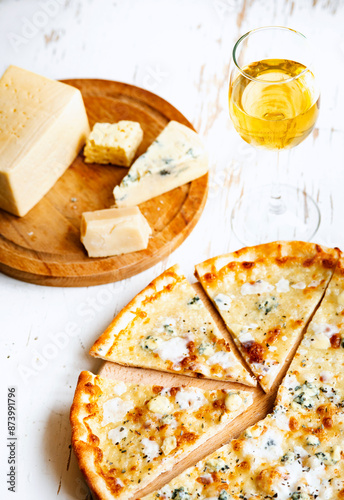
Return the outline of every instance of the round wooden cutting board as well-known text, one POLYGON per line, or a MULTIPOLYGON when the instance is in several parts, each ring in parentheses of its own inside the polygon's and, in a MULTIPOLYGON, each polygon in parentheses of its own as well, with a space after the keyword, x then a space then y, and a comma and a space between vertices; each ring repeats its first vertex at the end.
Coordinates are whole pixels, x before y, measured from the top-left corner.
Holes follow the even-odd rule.
MULTIPOLYGON (((88 257, 80 241, 80 221, 82 212, 109 208, 114 202, 113 189, 129 171, 122 167, 83 163, 82 151, 65 173, 43 199, 24 217, 19 218, 0 209, 0 271, 15 278, 41 285, 60 286, 85 286, 102 284, 117 281, 134 275, 150 267, 168 255, 182 243, 197 223, 206 201, 208 182, 208 175, 139 205, 140 210, 147 219, 153 231, 148 248, 142 251, 113 257, 92 259, 88 257)), ((131 85, 103 80, 76 79, 63 81, 78 88, 82 92, 91 128, 97 122, 116 122, 120 120, 139 121, 144 132, 144 137, 137 154, 142 154, 171 119, 193 128, 183 115, 165 100, 147 91, 131 85)))

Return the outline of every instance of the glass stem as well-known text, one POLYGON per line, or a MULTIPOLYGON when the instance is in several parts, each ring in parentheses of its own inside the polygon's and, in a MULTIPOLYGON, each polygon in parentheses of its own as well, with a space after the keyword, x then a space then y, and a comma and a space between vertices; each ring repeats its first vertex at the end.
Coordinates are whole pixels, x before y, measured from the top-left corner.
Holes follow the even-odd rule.
POLYGON ((274 182, 272 183, 270 199, 269 204, 269 209, 270 213, 272 213, 276 215, 280 215, 284 213, 286 209, 284 202, 281 195, 280 180, 280 171, 279 173, 280 165, 279 150, 277 150, 276 155, 276 162, 275 167, 274 182))

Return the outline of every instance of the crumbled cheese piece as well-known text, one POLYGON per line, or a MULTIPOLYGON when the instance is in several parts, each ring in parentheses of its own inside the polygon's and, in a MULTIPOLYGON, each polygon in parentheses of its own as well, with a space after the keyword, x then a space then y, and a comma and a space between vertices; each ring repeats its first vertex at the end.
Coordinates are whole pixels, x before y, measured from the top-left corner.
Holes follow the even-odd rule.
POLYGON ((309 446, 314 446, 316 447, 320 445, 320 441, 319 438, 313 435, 309 435, 311 436, 307 436, 306 440, 306 444, 309 446))
POLYGON ((218 351, 207 360, 207 364, 211 366, 218 364, 224 369, 227 369, 233 366, 233 359, 230 352, 225 351, 218 351))
POLYGON ((327 336, 329 338, 331 338, 333 334, 339 333, 339 331, 338 326, 325 323, 320 323, 322 324, 314 324, 313 323, 312 328, 315 334, 323 334, 327 336))
POLYGON ((336 463, 341 459, 341 451, 342 451, 340 446, 339 445, 335 445, 332 450, 331 454, 333 462, 336 463))
POLYGON ((281 278, 277 284, 276 285, 276 291, 279 293, 284 293, 289 291, 289 282, 287 279, 281 278))
POLYGON ((223 471, 227 469, 228 469, 228 467, 223 459, 219 458, 220 459, 209 459, 205 464, 207 469, 211 472, 218 472, 222 470, 223 471))
POLYGON ((232 301, 231 298, 221 293, 214 297, 214 301, 218 309, 222 311, 229 311, 230 309, 230 305, 232 301))
POLYGON ((150 411, 154 413, 163 414, 167 414, 172 412, 174 408, 173 404, 170 401, 167 397, 160 395, 159 395, 149 401, 147 406, 150 411))
POLYGON ((247 329, 242 329, 238 338, 239 342, 243 344, 243 343, 251 341, 254 341, 254 337, 252 336, 250 332, 246 331, 245 330, 247 329))
POLYGON ((113 398, 105 402, 103 406, 103 417, 102 426, 106 425, 111 422, 111 423, 115 423, 123 419, 127 413, 129 411, 135 407, 132 401, 125 401, 119 398, 113 398))
POLYGON ((115 445, 125 438, 127 438, 129 432, 127 428, 124 426, 120 426, 110 430, 108 433, 108 439, 110 439, 115 445))
POLYGON ((119 396, 120 396, 126 392, 127 388, 126 384, 122 381, 121 381, 117 383, 113 390, 114 395, 119 396))
POLYGON ((321 381, 326 383, 330 382, 333 378, 333 373, 329 371, 324 371, 320 373, 320 379, 321 381))
POLYGON ((172 429, 176 429, 178 426, 178 424, 176 420, 173 415, 169 414, 171 415, 163 415, 161 418, 162 423, 165 425, 169 425, 171 428, 172 429))
POLYGON ((165 456, 166 455, 167 455, 177 447, 177 441, 175 436, 172 436, 165 438, 162 444, 161 448, 165 456))
POLYGON ((281 447, 283 440, 283 433, 278 433, 273 429, 268 429, 265 433, 261 435, 259 439, 249 440, 244 442, 243 450, 243 454, 250 456, 255 459, 259 462, 268 459, 272 461, 280 458, 283 454, 282 447, 281 447))
POLYGON ((198 351, 200 355, 211 356, 213 355, 215 351, 214 349, 214 345, 213 345, 208 342, 203 342, 199 345, 198 350, 198 351))
POLYGON ((148 462, 150 462, 160 454, 160 448, 158 444, 154 441, 147 438, 142 438, 141 443, 143 446, 143 453, 146 457, 148 462))
POLYGON ((320 349, 326 349, 330 347, 331 345, 329 338, 325 335, 323 334, 319 334, 317 335, 316 335, 311 344, 313 348, 320 349))
POLYGON ((225 401, 225 405, 228 411, 234 411, 238 410, 241 406, 243 402, 242 399, 239 394, 234 392, 235 393, 231 392, 226 395, 225 401))
POLYGON ((306 288, 306 284, 303 282, 299 282, 290 286, 292 286, 292 288, 297 289, 301 289, 301 290, 306 288))
POLYGON ((181 409, 186 410, 192 411, 196 411, 207 402, 201 390, 197 388, 187 389, 181 388, 176 395, 175 400, 181 409))
POLYGON ((319 286, 319 284, 322 282, 319 280, 314 280, 310 282, 308 286, 310 288, 311 288, 319 286))
POLYGON ((190 340, 179 337, 176 337, 169 340, 162 342, 158 348, 154 351, 158 354, 163 361, 170 361, 174 364, 180 363, 183 359, 189 355, 189 350, 187 346, 190 340))
POLYGON ((254 284, 248 283, 244 283, 241 287, 241 294, 243 295, 247 295, 254 294, 271 292, 274 288, 274 286, 263 280, 257 280, 254 284))

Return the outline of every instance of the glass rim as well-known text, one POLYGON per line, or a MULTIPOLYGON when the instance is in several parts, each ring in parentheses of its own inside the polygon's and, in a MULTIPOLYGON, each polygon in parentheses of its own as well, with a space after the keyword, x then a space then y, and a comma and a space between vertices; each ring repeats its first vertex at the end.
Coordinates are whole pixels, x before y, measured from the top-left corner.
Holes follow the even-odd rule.
POLYGON ((235 44, 232 51, 232 58, 235 65, 239 72, 246 78, 250 80, 258 82, 264 84, 270 84, 278 85, 288 83, 297 79, 309 71, 311 71, 309 64, 298 74, 285 80, 277 81, 261 80, 251 76, 244 71, 242 67, 238 64, 236 56, 236 52, 240 44, 247 38, 251 35, 260 31, 271 30, 283 30, 288 32, 292 32, 303 39, 308 43, 307 37, 300 32, 291 28, 283 26, 265 26, 256 28, 249 31, 240 37, 235 44))

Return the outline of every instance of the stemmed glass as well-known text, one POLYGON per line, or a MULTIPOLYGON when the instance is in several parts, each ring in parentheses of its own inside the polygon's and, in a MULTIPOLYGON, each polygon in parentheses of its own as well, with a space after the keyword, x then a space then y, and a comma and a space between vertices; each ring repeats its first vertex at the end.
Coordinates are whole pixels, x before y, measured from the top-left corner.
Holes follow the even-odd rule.
POLYGON ((308 41, 301 33, 285 27, 264 27, 250 31, 239 39, 233 49, 230 71, 229 96, 229 110, 232 121, 236 130, 245 141, 256 147, 274 151, 276 156, 276 166, 273 183, 253 190, 243 195, 234 206, 231 222, 233 230, 240 241, 245 244, 254 244, 281 239, 286 240, 310 240, 318 229, 320 221, 320 212, 314 200, 302 190, 291 186, 280 185, 278 180, 279 150, 294 147, 306 138, 312 130, 318 117, 320 96, 312 65, 312 55, 308 41))

